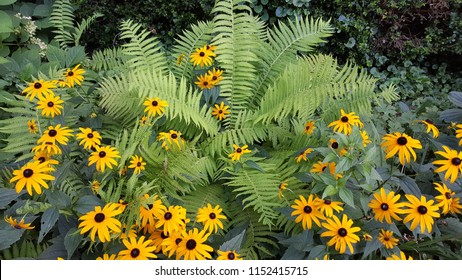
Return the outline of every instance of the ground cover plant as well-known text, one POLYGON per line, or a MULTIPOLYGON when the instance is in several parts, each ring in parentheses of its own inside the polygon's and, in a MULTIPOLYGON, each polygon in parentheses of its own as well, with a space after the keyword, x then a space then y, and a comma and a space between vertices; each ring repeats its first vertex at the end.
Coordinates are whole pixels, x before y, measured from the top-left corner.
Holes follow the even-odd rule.
MULTIPOLYGON (((3 217, 0 225, 2 259, 224 259, 460 259, 462 232, 460 194, 462 128, 454 119, 458 109, 431 116, 417 115, 403 103, 397 103, 400 97, 393 85, 377 90, 377 80, 354 64, 339 64, 335 57, 316 51, 317 47, 333 37, 331 24, 327 19, 303 17, 270 28, 251 13, 250 1, 218 0, 212 10, 213 20, 194 24, 178 36, 170 51, 166 51, 148 29, 129 19, 120 24, 120 47, 95 51, 90 56, 79 42, 86 30, 101 14, 93 14, 77 24, 70 1, 60 0, 53 3, 49 20, 53 39, 43 48, 19 45, 1 61, 2 84, 0 132, 1 170, 0 207, 3 217), (377 116, 375 108, 396 104, 395 116, 386 111, 377 116), (383 120, 394 120, 393 127, 383 120)), ((455 91, 448 98, 458 107, 462 104, 459 92, 455 91)), ((12 29, 2 40, 11 41, 12 29)), ((29 24, 32 19, 20 18, 29 24)))

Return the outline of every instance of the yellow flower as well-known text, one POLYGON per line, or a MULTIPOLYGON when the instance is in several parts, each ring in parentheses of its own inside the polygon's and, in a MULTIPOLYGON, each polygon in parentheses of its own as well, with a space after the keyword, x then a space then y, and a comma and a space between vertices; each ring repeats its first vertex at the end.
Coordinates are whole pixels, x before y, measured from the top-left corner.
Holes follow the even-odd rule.
POLYGON ((82 132, 76 135, 76 140, 82 139, 79 143, 79 145, 83 145, 85 150, 86 149, 91 149, 102 144, 101 143, 102 138, 98 131, 94 131, 90 128, 80 128, 78 129, 82 132))
POLYGON ((363 127, 363 123, 360 120, 358 115, 357 117, 355 112, 347 113, 346 114, 342 108, 341 110, 341 116, 339 120, 331 122, 328 126, 329 127, 334 126, 334 131, 337 132, 343 133, 347 135, 351 134, 352 130, 352 126, 356 126, 363 127))
POLYGON ((171 144, 175 144, 177 148, 181 150, 184 146, 184 139, 180 136, 182 135, 179 131, 170 130, 168 133, 164 132, 160 132, 157 138, 160 141, 162 141, 162 147, 166 149, 164 150, 168 150, 172 147, 174 148, 176 147, 171 144))
POLYGON ((246 153, 251 153, 251 150, 247 149, 248 147, 248 145, 245 145, 241 147, 237 145, 233 144, 234 152, 228 155, 229 158, 230 156, 232 161, 239 160, 242 155, 246 153))
POLYGON ((211 204, 209 202, 206 207, 199 208, 198 210, 197 217, 197 221, 198 223, 202 223, 204 227, 204 230, 208 231, 212 233, 217 233, 219 229, 219 228, 223 229, 223 224, 221 220, 227 219, 226 216, 225 216, 221 214, 222 210, 219 205, 216 205, 216 206, 212 208, 211 204))
POLYGON ((281 182, 278 187, 278 198, 281 199, 282 199, 283 196, 284 198, 283 191, 287 188, 288 184, 287 181, 283 181, 285 182, 281 182))
POLYGON ((391 255, 391 256, 386 258, 386 260, 412 260, 414 259, 410 256, 407 258, 405 254, 401 251, 400 252, 400 256, 398 256, 395 254, 391 255))
MULTIPOLYGON (((164 249, 163 248, 163 253, 169 257, 169 258, 175 254, 177 250, 182 239, 181 231, 176 231, 171 234, 167 237, 162 240, 161 245, 164 249)), ((177 255, 175 259, 179 259, 177 255)))
POLYGON ((113 254, 109 255, 107 254, 103 254, 103 257, 97 257, 96 260, 116 260, 117 256, 118 255, 113 254))
POLYGON ((214 83, 212 81, 211 76, 205 75, 201 75, 197 77, 197 81, 195 83, 201 90, 208 89, 210 89, 214 87, 214 83))
POLYGON ((100 188, 101 185, 99 181, 97 180, 93 180, 91 184, 91 189, 94 194, 98 194, 98 192, 100 188))
POLYGON ((42 187, 48 189, 48 185, 45 181, 53 180, 56 178, 48 173, 52 172, 54 169, 46 162, 41 163, 38 161, 32 161, 34 162, 29 162, 23 166, 18 170, 14 170, 13 173, 14 177, 10 178, 10 182, 18 181, 15 186, 16 193, 20 193, 25 186, 28 193, 32 196, 34 191, 38 194, 42 193, 42 187))
POLYGON ((65 81, 69 87, 74 87, 75 83, 76 84, 80 86, 82 81, 84 80, 84 76, 82 75, 86 72, 85 71, 84 69, 80 69, 80 64, 79 64, 72 69, 72 70, 68 68, 65 73, 65 81))
POLYGON ((151 245, 151 240, 145 241, 145 237, 143 236, 137 241, 135 237, 131 237, 129 242, 127 239, 123 239, 123 244, 126 246, 127 250, 122 250, 119 254, 119 259, 124 260, 147 260, 150 258, 158 258, 153 252, 157 247, 151 245))
POLYGON ((296 224, 301 222, 304 230, 312 228, 312 224, 313 220, 320 228, 321 225, 319 219, 323 220, 326 219, 320 210, 318 204, 316 203, 314 195, 310 194, 306 199, 301 195, 294 201, 295 205, 292 205, 291 208, 295 209, 291 214, 291 216, 297 216, 295 220, 296 224))
POLYGON ((393 237, 393 232, 388 230, 381 229, 381 233, 379 234, 378 239, 387 249, 393 249, 398 243, 398 239, 393 237))
POLYGON ((56 87, 56 85, 51 81, 45 81, 41 79, 35 81, 31 83, 29 83, 28 87, 24 89, 22 93, 27 93, 26 98, 29 97, 31 102, 35 97, 35 96, 40 97, 38 98, 43 97, 45 93, 52 94, 54 93, 51 89, 57 88, 56 87))
POLYGON ((381 222, 385 219, 388 224, 392 224, 392 218, 396 220, 396 221, 400 221, 402 219, 396 214, 402 214, 404 213, 402 209, 404 205, 403 203, 397 203, 401 196, 398 193, 397 195, 392 191, 387 194, 386 193, 384 188, 380 188, 380 193, 374 193, 373 196, 374 197, 368 205, 372 210, 375 215, 374 219, 381 222))
POLYGON ((161 115, 164 113, 165 109, 164 107, 168 107, 168 103, 164 100, 160 100, 159 98, 155 97, 153 98, 146 98, 146 101, 144 101, 143 105, 146 106, 144 112, 148 112, 148 116, 150 116, 154 117, 157 115, 161 115))
POLYGON ((20 222, 17 222, 17 219, 13 219, 12 217, 5 216, 4 218, 5 222, 6 222, 11 225, 11 227, 15 228, 16 229, 23 229, 28 230, 36 228, 34 227, 36 226, 31 226, 31 223, 25 223, 23 218, 20 222))
POLYGON ((190 55, 191 60, 190 61, 191 63, 192 61, 194 66, 200 65, 201 67, 206 66, 211 66, 213 61, 212 57, 216 57, 216 55, 210 47, 208 49, 207 45, 201 48, 196 48, 196 51, 190 55))
POLYGON ((462 145, 462 124, 459 124, 451 123, 452 127, 455 127, 456 129, 456 135, 455 135, 457 139, 461 139, 458 144, 458 145, 462 145))
POLYGON ((127 167, 130 168, 134 168, 134 174, 140 174, 141 171, 146 169, 145 168, 146 162, 143 162, 143 158, 141 156, 133 155, 130 161, 130 164, 132 164, 127 167))
POLYGON ((44 93, 43 97, 39 97, 39 99, 37 109, 42 109, 42 116, 50 117, 50 115, 53 119, 56 114, 56 116, 61 115, 61 109, 62 111, 63 107, 61 104, 65 102, 59 98, 61 97, 57 96, 56 97, 53 93, 49 94, 50 93, 44 93))
POLYGON ((186 260, 200 260, 211 259, 210 252, 213 252, 213 248, 211 246, 204 244, 207 240, 207 239, 210 234, 203 230, 199 232, 197 228, 192 229, 194 230, 189 230, 188 232, 185 230, 182 231, 182 239, 178 246, 177 253, 178 258, 182 257, 186 260))
POLYGON ((420 141, 409 136, 404 133, 395 132, 394 134, 386 134, 383 138, 383 142, 380 146, 385 147, 386 159, 391 157, 398 153, 400 163, 403 165, 411 161, 411 154, 415 162, 416 158, 416 155, 413 149, 422 149, 420 141))
POLYGON ((368 233, 364 233, 363 235, 363 239, 366 241, 372 241, 373 239, 373 237, 368 233))
POLYGON ((435 201, 431 200, 427 201, 425 197, 421 196, 420 201, 416 196, 406 194, 405 195, 409 202, 403 204, 409 208, 403 210, 403 213, 408 214, 403 221, 405 223, 412 221, 410 226, 410 230, 414 230, 418 226, 420 225, 421 233, 425 233, 426 228, 430 234, 432 230, 432 226, 434 222, 434 218, 440 217, 440 214, 437 212, 439 208, 438 205, 433 205, 435 201))
POLYGON ((361 136, 363 140, 363 146, 366 147, 370 142, 371 144, 371 140, 370 140, 368 135, 366 131, 364 130, 360 132, 361 136))
POLYGON ((168 240, 170 236, 167 234, 165 234, 163 230, 158 230, 154 228, 153 228, 151 233, 149 237, 149 239, 156 248, 154 252, 154 253, 158 253, 162 251, 163 254, 169 253, 166 251, 167 247, 167 246, 162 244, 168 240))
POLYGON ((343 211, 342 202, 339 202, 333 201, 327 198, 323 199, 319 198, 316 198, 315 202, 320 211, 324 213, 326 217, 332 217, 334 212, 334 210, 338 213, 342 212, 343 211))
POLYGON ((222 76, 223 72, 223 70, 213 68, 213 70, 209 70, 207 74, 208 78, 209 76, 210 83, 212 83, 214 85, 218 84, 223 78, 222 76))
POLYGON ((324 172, 327 167, 328 169, 330 174, 334 176, 335 176, 336 179, 339 179, 343 177, 344 176, 340 173, 337 174, 336 171, 336 166, 335 162, 328 162, 324 163, 320 161, 316 162, 318 163, 313 164, 313 166, 310 172, 315 173, 322 173, 324 172))
POLYGON ((444 152, 440 150, 434 153, 440 155, 447 159, 442 160, 438 160, 431 162, 435 165, 442 165, 435 170, 436 173, 446 171, 444 178, 446 181, 450 176, 450 183, 454 183, 459 176, 459 172, 462 173, 462 153, 455 150, 450 149, 446 146, 443 145, 444 152))
POLYGON ((62 151, 55 143, 51 142, 44 142, 40 145, 38 145, 33 148, 32 147, 32 152, 36 153, 39 152, 47 152, 49 156, 56 154, 61 154, 62 152, 62 151))
POLYGON ((82 235, 91 230, 90 235, 91 240, 95 243, 95 237, 98 233, 98 237, 101 242, 108 242, 111 240, 110 233, 111 231, 117 233, 121 232, 121 225, 120 221, 113 217, 118 215, 122 212, 115 203, 110 203, 105 205, 103 209, 101 209, 101 206, 95 206, 95 210, 87 213, 78 219, 83 221, 79 224, 78 228, 82 228, 80 233, 82 235))
POLYGON ((419 121, 426 125, 427 130, 426 131, 428 134, 431 130, 433 137, 434 138, 438 138, 439 134, 439 130, 437 128, 433 123, 431 120, 428 119, 426 120, 419 121))
POLYGON ((343 214, 341 222, 338 217, 334 216, 330 219, 327 219, 325 223, 322 223, 322 225, 326 230, 325 232, 321 233, 321 237, 333 237, 328 241, 327 245, 331 246, 335 245, 335 249, 341 254, 345 253, 347 246, 351 254, 355 253, 352 244, 352 243, 356 243, 361 240, 355 233, 361 230, 359 227, 352 227, 353 221, 343 214))
POLYGON ((146 125, 146 124, 150 125, 148 122, 147 124, 148 118, 147 116, 142 116, 140 120, 140 122, 142 125, 146 125))
POLYGON ((35 122, 35 119, 33 119, 29 121, 28 120, 27 124, 29 132, 30 133, 36 134, 38 132, 38 128, 35 122))
POLYGON ((159 228, 163 227, 164 235, 168 235, 176 231, 180 231, 184 227, 185 223, 184 221, 186 218, 186 211, 182 211, 182 207, 178 206, 172 206, 172 205, 167 208, 162 208, 158 210, 160 211, 155 212, 156 217, 158 221, 156 223, 154 227, 159 228))
POLYGON ((221 120, 226 119, 227 115, 230 114, 229 107, 224 105, 224 101, 223 103, 222 101, 220 105, 216 104, 213 106, 216 107, 212 109, 212 115, 221 121, 221 120))
POLYGON ((185 54, 183 53, 177 56, 177 62, 175 62, 179 65, 181 65, 184 60, 186 60, 185 54))
POLYGON ((96 151, 92 152, 89 158, 88 162, 88 166, 92 165, 92 164, 96 163, 96 170, 99 171, 104 172, 106 166, 110 169, 112 169, 112 165, 117 166, 117 161, 113 158, 120 158, 119 152, 114 148, 109 146, 103 147, 95 146, 96 151))
POLYGON ((340 146, 336 139, 331 139, 330 138, 329 143, 330 141, 329 146, 337 152, 338 152, 339 156, 342 156, 346 154, 347 152, 348 151, 344 148, 343 147, 340 151, 338 150, 340 146))
POLYGON ((308 148, 306 149, 299 154, 295 159, 298 164, 302 159, 305 161, 307 161, 307 155, 311 153, 312 151, 313 153, 313 149, 312 148, 308 148))
POLYGON ((242 260, 242 259, 238 253, 235 252, 237 251, 223 251, 217 250, 218 255, 217 260, 242 260))
POLYGON ((48 128, 37 142, 39 144, 43 143, 50 142, 53 144, 57 142, 63 145, 66 145, 69 139, 66 137, 71 136, 72 136, 73 130, 72 130, 67 127, 61 127, 61 124, 57 124, 55 127, 51 126, 48 127, 48 128))
POLYGON ((139 215, 141 224, 140 225, 141 229, 142 228, 154 227, 156 222, 155 221, 155 217, 159 215, 160 215, 160 211, 164 211, 165 214, 165 207, 160 199, 158 199, 157 195, 151 198, 148 194, 144 194, 141 198, 141 202, 140 211, 139 215))
POLYGON ((308 121, 305 123, 304 132, 305 134, 310 135, 312 134, 315 128, 316 128, 315 123, 314 121, 308 121))

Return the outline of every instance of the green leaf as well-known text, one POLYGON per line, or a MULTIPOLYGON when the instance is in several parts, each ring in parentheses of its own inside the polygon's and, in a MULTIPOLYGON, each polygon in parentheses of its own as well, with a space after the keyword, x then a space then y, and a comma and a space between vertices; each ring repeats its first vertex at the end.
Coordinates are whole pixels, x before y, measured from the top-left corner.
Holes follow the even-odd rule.
POLYGON ((76 211, 82 214, 85 214, 91 211, 94 211, 95 207, 95 206, 99 206, 104 207, 104 203, 97 197, 93 195, 85 195, 87 196, 82 196, 77 202, 74 208, 76 211))
POLYGON ((12 4, 18 1, 16 0, 0 0, 0 6, 3 6, 12 4))
MULTIPOLYGON (((402 175, 396 174, 395 175, 395 179, 396 177, 397 181, 402 189, 406 194, 411 194, 417 197, 421 197, 421 191, 417 184, 416 185, 415 180, 403 174, 402 175)), ((392 178, 394 182, 396 180, 392 178)))
POLYGON ((44 192, 48 200, 52 205, 56 206, 60 209, 66 208, 68 206, 72 203, 71 198, 60 190, 55 190, 52 192, 48 190, 45 190, 44 192))
POLYGON ((328 185, 325 189, 322 195, 322 198, 328 197, 333 195, 337 193, 338 191, 336 187, 332 185, 328 185))
POLYGON ((37 5, 33 12, 33 16, 40 17, 46 17, 50 15, 52 10, 52 7, 47 5, 37 5))
POLYGON ((0 64, 5 64, 11 62, 9 60, 3 57, 0 57, 0 64))
POLYGON ((353 208, 355 208, 354 200, 352 191, 344 187, 343 187, 339 189, 339 195, 343 202, 345 202, 345 203, 353 208))
POLYGON ((243 231, 234 237, 227 241, 222 244, 218 250, 223 251, 234 251, 232 250, 238 251, 241 247, 243 239, 245 235, 246 230, 244 229, 243 231))
POLYGON ((371 241, 367 241, 366 244, 362 258, 363 259, 364 259, 372 253, 381 247, 382 247, 382 243, 376 238, 372 238, 374 239, 371 241))
POLYGON ((41 219, 41 228, 38 239, 38 243, 40 243, 48 232, 51 230, 56 223, 59 217, 59 212, 57 207, 51 207, 44 212, 41 219))
POLYGON ((66 66, 68 67, 72 67, 80 63, 84 60, 85 60, 86 56, 85 50, 83 46, 76 46, 69 49, 66 54, 66 66))
POLYGON ((353 160, 345 156, 343 157, 341 157, 337 165, 336 166, 335 172, 338 174, 348 170, 352 167, 353 163, 353 160))
POLYGON ((80 230, 76 228, 72 228, 74 229, 69 230, 66 235, 64 239, 64 245, 67 251, 68 255, 67 259, 71 259, 71 258, 75 251, 78 247, 83 238, 84 237, 80 234, 80 230))
POLYGON ((5 12, 0 10, 0 33, 5 33, 12 32, 13 30, 13 23, 9 15, 5 12))
POLYGON ((0 250, 3 250, 8 248, 13 244, 20 239, 22 235, 25 231, 25 229, 16 229, 12 227, 7 223, 2 221, 0 224, 0 237, 1 235, 0 242, 0 250))
POLYGON ((11 202, 17 198, 21 195, 25 193, 25 190, 22 191, 18 194, 14 189, 0 188, 0 209, 2 209, 6 206, 11 202))
POLYGON ((265 173, 267 172, 258 165, 258 164, 253 161, 249 160, 248 160, 244 163, 246 164, 250 167, 254 169, 258 170, 263 173, 265 173))
POLYGON ((66 59, 66 55, 65 51, 57 47, 52 45, 48 45, 46 55, 47 58, 50 62, 55 61, 60 63, 58 64, 62 67, 66 66, 65 65, 66 59))

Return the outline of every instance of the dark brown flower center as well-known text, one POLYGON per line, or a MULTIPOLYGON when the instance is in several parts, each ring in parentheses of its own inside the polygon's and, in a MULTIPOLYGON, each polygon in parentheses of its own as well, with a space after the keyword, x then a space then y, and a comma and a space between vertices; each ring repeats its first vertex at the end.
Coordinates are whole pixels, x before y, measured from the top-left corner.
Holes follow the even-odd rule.
POLYGON ((204 86, 207 86, 208 84, 207 80, 206 82, 205 80, 203 83, 204 86))
POLYGON ((406 145, 408 141, 407 141, 406 137, 402 136, 397 139, 397 143, 402 146, 406 145))
POLYGON ((237 148, 236 151, 238 153, 242 153, 242 149, 241 148, 237 148))
POLYGON ((312 208, 309 206, 305 206, 303 209, 304 212, 308 214, 310 214, 312 212, 312 208))
POLYGON ((19 225, 14 225, 14 228, 17 229, 21 229, 23 228, 19 225))
POLYGON ((106 156, 106 152, 104 151, 100 151, 98 155, 99 155, 100 158, 104 158, 106 156))
POLYGON ((426 214, 428 210, 426 206, 421 205, 421 207, 420 205, 417 209, 418 213, 422 215, 426 214))
POLYGON ((447 192, 443 195, 445 195, 446 199, 450 199, 451 198, 451 194, 448 192, 447 192))
POLYGON ((384 237, 385 242, 386 241, 389 241, 390 240, 389 237, 384 237))
POLYGON ((47 103, 48 108, 49 107, 53 107, 54 105, 55 104, 51 101, 47 103))
POLYGON ((334 149, 338 149, 339 145, 338 142, 333 142, 331 145, 332 148, 334 149))
POLYGON ((152 103, 152 107, 153 105, 154 107, 158 106, 158 102, 156 101, 152 101, 151 105, 152 103))
POLYGON ((199 55, 199 56, 204 57, 205 55, 205 53, 204 52, 200 52, 199 55))
POLYGON ((217 76, 213 76, 212 79, 213 80, 217 80, 219 78, 217 76))
POLYGON ((345 228, 342 228, 338 229, 338 235, 342 237, 348 236, 347 235, 347 230, 345 228))
POLYGON ((23 172, 23 176, 26 178, 29 178, 30 177, 34 174, 33 170, 28 168, 29 169, 25 169, 23 172))
POLYGON ((90 139, 94 137, 95 136, 91 133, 88 133, 87 136, 87 138, 91 138, 90 139))
POLYGON ((380 206, 381 210, 386 211, 389 209, 389 205, 386 203, 382 203, 380 206))
POLYGON ((135 248, 131 250, 130 254, 132 258, 137 258, 140 254, 140 250, 136 248, 135 248))
POLYGON ((219 110, 218 113, 221 114, 224 112, 221 110, 219 110))
POLYGON ((177 238, 175 241, 176 245, 177 245, 183 240, 181 238, 177 238))
POLYGON ((42 84, 38 82, 37 81, 34 85, 35 90, 36 89, 40 89, 42 86, 42 84))
POLYGON ((151 210, 153 208, 153 204, 149 204, 147 205, 149 210, 151 210))
POLYGON ((235 258, 235 254, 231 252, 229 253, 228 254, 228 259, 230 260, 234 260, 235 258))
POLYGON ((139 167, 143 164, 141 162, 137 162, 136 166, 139 167))
POLYGON ((73 71, 69 71, 68 74, 69 78, 70 77, 74 75, 73 71))
POLYGON ((190 240, 186 241, 186 248, 189 250, 194 250, 195 247, 196 249, 197 242, 196 244, 196 240, 192 239, 188 239, 190 240))
POLYGON ((305 130, 309 130, 311 127, 310 126, 306 126, 305 129, 305 130))
POLYGON ((209 216, 209 218, 213 220, 214 219, 216 218, 216 214, 214 213, 210 213, 209 216))
POLYGON ((97 213, 94 218, 95 222, 100 223, 104 221, 105 217, 106 216, 102 213, 97 213))
POLYGON ((38 160, 40 163, 46 162, 44 161, 46 160, 45 157, 41 156, 43 157, 39 157, 38 160))
POLYGON ((170 220, 173 216, 172 213, 168 212, 167 211, 164 215, 164 219, 166 220, 170 220))
POLYGON ((51 129, 48 133, 49 136, 51 137, 55 137, 57 135, 57 131, 53 129, 51 129))
POLYGON ((341 116, 341 121, 345 123, 349 121, 348 117, 347 116, 343 116, 342 118, 341 116))
POLYGON ((457 158, 453 158, 451 161, 452 164, 456 166, 460 165, 462 163, 461 159, 456 157, 457 158))
POLYGON ((329 205, 331 204, 331 200, 327 199, 325 199, 324 202, 324 204, 329 205))
POLYGON ((323 172, 327 167, 328 166, 323 166, 322 169, 323 172))
POLYGON ((165 239, 169 237, 167 234, 166 236, 162 230, 160 237, 161 236, 162 239, 165 239))
POLYGON ((172 133, 171 136, 172 139, 177 139, 178 137, 179 136, 175 133, 172 133))

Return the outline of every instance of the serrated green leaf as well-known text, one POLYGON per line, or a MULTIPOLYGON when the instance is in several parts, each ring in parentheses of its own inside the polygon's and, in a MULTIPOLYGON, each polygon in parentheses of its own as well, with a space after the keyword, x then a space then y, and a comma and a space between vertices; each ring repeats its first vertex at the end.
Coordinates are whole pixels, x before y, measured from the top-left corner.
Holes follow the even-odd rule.
POLYGON ((24 190, 22 191, 18 194, 14 189, 0 188, 0 209, 2 209, 6 206, 11 202, 27 191, 24 190))
POLYGON ((59 212, 57 207, 51 207, 44 212, 41 219, 41 228, 38 239, 38 243, 40 243, 48 232, 51 230, 56 223, 59 217, 59 212))
POLYGON ((354 199, 352 191, 346 188, 347 187, 343 187, 339 189, 339 195, 343 202, 345 202, 345 203, 353 208, 355 208, 354 199))
POLYGON ((66 235, 64 239, 64 245, 67 251, 68 255, 67 255, 70 260, 75 251, 78 247, 83 238, 84 237, 80 234, 80 230, 76 228, 72 228, 74 229, 69 230, 66 235))

